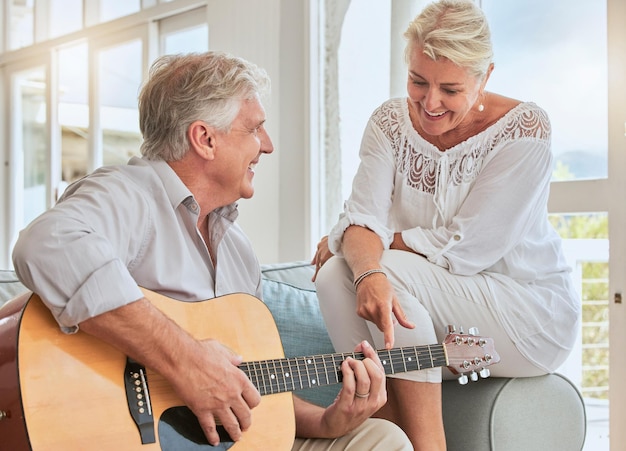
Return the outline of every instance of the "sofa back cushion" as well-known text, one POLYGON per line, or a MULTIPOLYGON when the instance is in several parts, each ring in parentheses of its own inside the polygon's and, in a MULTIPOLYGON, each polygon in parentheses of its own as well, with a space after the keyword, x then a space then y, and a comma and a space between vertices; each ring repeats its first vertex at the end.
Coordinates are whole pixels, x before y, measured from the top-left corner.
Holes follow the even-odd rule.
MULTIPOLYGON (((299 357, 333 353, 334 349, 327 333, 325 324, 320 311, 314 284, 310 281, 314 273, 314 267, 307 262, 297 262, 284 264, 262 265, 263 300, 273 314, 283 345, 285 357, 299 357)), ((326 406, 332 403, 340 388, 339 384, 295 391, 298 396, 316 404, 326 406)))

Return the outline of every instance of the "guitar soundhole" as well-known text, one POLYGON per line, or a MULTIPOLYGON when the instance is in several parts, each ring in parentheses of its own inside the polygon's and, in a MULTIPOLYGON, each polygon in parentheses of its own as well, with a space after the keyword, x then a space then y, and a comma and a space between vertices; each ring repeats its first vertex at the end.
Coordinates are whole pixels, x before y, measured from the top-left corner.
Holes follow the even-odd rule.
POLYGON ((189 408, 182 406, 172 407, 163 412, 159 420, 159 425, 158 432, 160 445, 162 451, 185 451, 208 450, 227 450, 235 444, 222 426, 217 427, 220 438, 220 443, 217 447, 209 444, 196 417, 189 408))

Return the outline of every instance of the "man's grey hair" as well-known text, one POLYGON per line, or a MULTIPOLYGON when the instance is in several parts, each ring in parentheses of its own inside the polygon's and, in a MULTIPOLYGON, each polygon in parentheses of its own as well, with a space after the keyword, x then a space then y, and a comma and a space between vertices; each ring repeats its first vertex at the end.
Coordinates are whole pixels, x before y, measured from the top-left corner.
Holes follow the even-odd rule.
POLYGON ((190 54, 168 55, 158 58, 151 67, 148 79, 143 86, 139 95, 139 119, 143 142, 141 146, 141 152, 147 159, 173 161, 182 159, 188 150, 187 128, 195 121, 201 120, 221 131, 228 132, 240 109, 242 101, 249 100, 267 95, 270 89, 270 81, 266 72, 254 64, 223 52, 207 52, 190 54))

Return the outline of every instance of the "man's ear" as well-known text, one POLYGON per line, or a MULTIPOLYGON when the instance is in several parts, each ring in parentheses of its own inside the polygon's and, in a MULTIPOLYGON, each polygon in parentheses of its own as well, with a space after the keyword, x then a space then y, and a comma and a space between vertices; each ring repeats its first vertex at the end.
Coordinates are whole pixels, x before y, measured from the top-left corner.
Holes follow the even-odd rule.
POLYGON ((211 160, 215 157, 216 134, 215 129, 207 124, 203 121, 198 120, 189 125, 187 131, 187 135, 191 150, 195 152, 199 156, 204 159, 211 160))

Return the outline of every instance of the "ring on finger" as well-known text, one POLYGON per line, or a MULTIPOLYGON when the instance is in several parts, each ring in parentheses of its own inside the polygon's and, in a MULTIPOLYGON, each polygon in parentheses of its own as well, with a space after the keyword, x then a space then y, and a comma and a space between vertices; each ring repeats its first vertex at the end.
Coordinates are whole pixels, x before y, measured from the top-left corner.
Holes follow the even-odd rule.
POLYGON ((367 393, 363 394, 356 392, 355 393, 355 397, 360 398, 368 398, 370 394, 369 390, 367 393))

